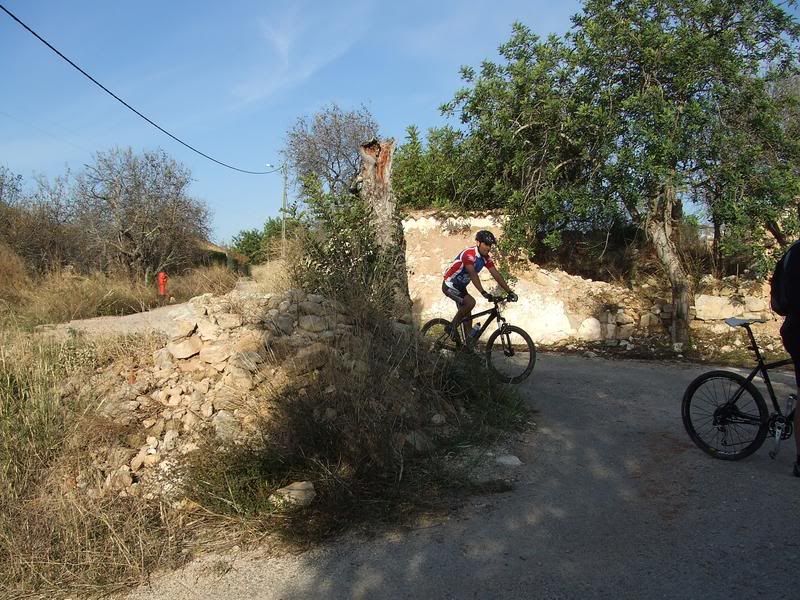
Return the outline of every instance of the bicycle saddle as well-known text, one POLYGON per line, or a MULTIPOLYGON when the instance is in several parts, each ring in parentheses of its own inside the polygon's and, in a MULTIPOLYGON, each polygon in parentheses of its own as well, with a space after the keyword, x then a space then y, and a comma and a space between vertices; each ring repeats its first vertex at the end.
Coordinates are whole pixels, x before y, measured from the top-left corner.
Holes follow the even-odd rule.
POLYGON ((768 321, 764 319, 742 319, 734 317, 731 317, 724 320, 725 323, 731 327, 747 326, 753 323, 764 323, 768 321))

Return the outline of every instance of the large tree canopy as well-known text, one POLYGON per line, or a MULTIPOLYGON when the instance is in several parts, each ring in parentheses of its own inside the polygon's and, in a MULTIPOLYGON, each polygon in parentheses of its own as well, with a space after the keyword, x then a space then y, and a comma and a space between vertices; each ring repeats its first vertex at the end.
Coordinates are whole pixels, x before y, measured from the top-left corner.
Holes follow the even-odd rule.
POLYGON ((207 239, 209 231, 209 214, 205 204, 189 197, 187 189, 192 178, 188 169, 160 151, 135 154, 129 149, 123 150, 117 149, 97 154, 94 162, 78 177, 76 189, 77 219, 102 268, 118 266, 142 274, 165 269, 186 267, 196 257, 198 242, 207 239))
MULTIPOLYGON (((501 63, 485 61, 478 71, 465 67, 462 72, 466 85, 443 110, 460 119, 463 135, 453 160, 467 177, 457 193, 457 204, 469 207, 469 193, 484 198, 487 205, 504 207, 508 213, 507 238, 534 253, 540 244, 558 245, 560 231, 604 226, 621 219, 645 231, 671 284, 676 308, 675 339, 687 337, 690 282, 681 255, 679 229, 685 201, 693 199, 705 204, 708 214, 733 228, 750 218, 771 227, 791 224, 779 218, 797 197, 799 176, 796 125, 789 124, 793 94, 775 92, 776 82, 789 80, 797 65, 798 22, 779 5, 769 0, 587 0, 569 35, 541 40, 520 23, 515 25, 511 39, 500 48, 501 63)), ((415 196, 435 196, 430 190, 417 190, 415 196)))

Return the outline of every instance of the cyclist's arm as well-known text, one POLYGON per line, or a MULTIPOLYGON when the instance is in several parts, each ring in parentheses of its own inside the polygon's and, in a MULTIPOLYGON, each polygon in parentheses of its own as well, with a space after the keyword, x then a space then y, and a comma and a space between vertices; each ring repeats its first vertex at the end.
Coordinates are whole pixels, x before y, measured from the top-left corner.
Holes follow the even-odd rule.
POLYGON ((477 272, 472 264, 465 264, 464 267, 477 291, 482 295, 486 295, 479 277, 477 272))
POLYGON ((501 273, 494 267, 487 267, 490 273, 500 286, 503 289, 509 294, 513 293, 511 289, 506 282, 503 277, 501 273))

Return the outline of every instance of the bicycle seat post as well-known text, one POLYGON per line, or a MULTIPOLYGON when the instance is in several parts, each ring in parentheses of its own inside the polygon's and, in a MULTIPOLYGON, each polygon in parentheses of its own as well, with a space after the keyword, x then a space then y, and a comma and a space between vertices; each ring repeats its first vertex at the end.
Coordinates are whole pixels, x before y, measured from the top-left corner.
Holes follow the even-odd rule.
POLYGON ((763 363, 763 358, 761 354, 753 333, 751 329, 750 322, 743 325, 749 336, 751 348, 756 358, 759 363, 763 363))

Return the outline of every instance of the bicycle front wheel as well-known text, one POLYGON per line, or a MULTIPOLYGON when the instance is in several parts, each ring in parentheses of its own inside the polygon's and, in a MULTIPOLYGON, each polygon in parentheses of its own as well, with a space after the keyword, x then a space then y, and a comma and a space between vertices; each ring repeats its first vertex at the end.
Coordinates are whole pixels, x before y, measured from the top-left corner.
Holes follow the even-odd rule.
POLYGON ((441 350, 445 350, 456 351, 461 345, 460 338, 457 334, 451 337, 447 330, 452 322, 442 318, 435 318, 424 324, 420 332, 424 347, 429 351, 437 352, 441 350))
POLYGON ((725 460, 740 460, 754 453, 764 442, 768 428, 768 410, 761 394, 752 383, 740 375, 729 371, 711 371, 698 377, 688 387, 682 400, 682 417, 685 428, 690 437, 699 448, 713 457, 725 460))
POLYGON ((489 369, 497 380, 506 383, 519 383, 528 377, 534 368, 536 357, 535 345, 527 332, 516 326, 506 325, 497 330, 488 338, 486 348, 486 359, 489 369))

